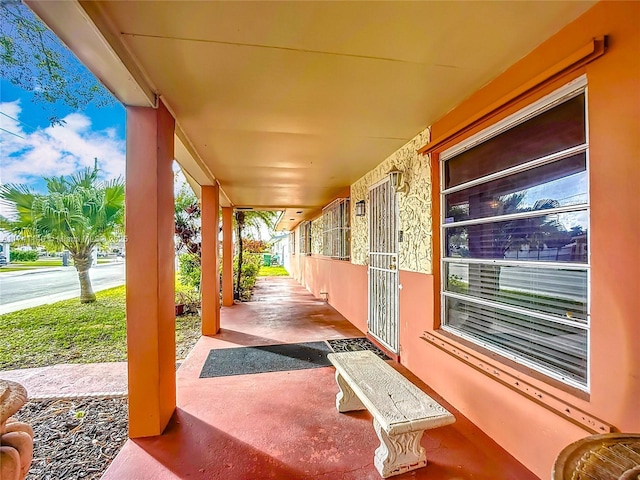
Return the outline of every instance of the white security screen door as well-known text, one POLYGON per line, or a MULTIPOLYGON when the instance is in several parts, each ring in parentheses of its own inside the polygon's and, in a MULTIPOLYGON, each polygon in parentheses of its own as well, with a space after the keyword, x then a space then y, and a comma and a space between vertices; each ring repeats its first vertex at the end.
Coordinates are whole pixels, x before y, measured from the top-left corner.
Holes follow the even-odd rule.
POLYGON ((369 262, 368 269, 369 285, 368 290, 369 304, 368 327, 369 333, 384 346, 394 353, 398 353, 399 342, 398 313, 398 212, 396 195, 388 179, 371 188, 369 194, 369 262))

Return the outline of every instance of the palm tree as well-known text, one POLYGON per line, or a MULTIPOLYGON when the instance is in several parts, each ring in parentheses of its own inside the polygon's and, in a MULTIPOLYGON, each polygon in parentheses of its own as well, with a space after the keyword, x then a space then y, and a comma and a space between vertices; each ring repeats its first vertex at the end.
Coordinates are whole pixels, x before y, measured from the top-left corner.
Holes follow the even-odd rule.
POLYGON ((94 166, 69 177, 58 177, 44 178, 48 192, 44 194, 32 192, 28 186, 19 184, 0 185, 0 201, 15 206, 17 216, 14 220, 0 217, 0 221, 3 227, 13 232, 61 247, 69 250, 78 274, 81 290, 80 302, 85 303, 95 302, 96 298, 92 288, 89 275, 92 259, 91 252, 97 245, 115 239, 122 231, 124 216, 124 181, 120 178, 105 182, 98 180, 97 160, 94 166))
POLYGON ((234 297, 237 301, 241 299, 241 284, 243 257, 243 234, 246 228, 259 232, 262 226, 266 226, 272 232, 275 228, 275 223, 280 213, 276 211, 244 210, 236 210, 235 215, 236 233, 238 245, 238 265, 236 273, 236 282, 234 292, 234 297))

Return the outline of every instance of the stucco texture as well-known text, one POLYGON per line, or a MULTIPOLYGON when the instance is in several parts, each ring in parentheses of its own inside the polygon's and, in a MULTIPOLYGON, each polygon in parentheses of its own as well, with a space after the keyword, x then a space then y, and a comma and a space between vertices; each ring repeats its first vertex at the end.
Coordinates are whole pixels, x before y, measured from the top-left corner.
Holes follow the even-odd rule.
POLYGON ((399 245, 399 269, 428 274, 432 273, 432 230, 431 207, 431 169, 429 156, 417 154, 417 150, 430 141, 430 131, 428 127, 351 186, 351 260, 353 264, 367 265, 368 239, 368 215, 369 209, 368 194, 370 187, 383 180, 393 164, 404 173, 404 180, 409 186, 408 193, 398 193, 399 227, 403 232, 403 240, 399 245), (367 216, 355 217, 355 203, 363 199, 367 201, 367 216))
POLYGON ((321 216, 311 222, 311 253, 317 255, 323 255, 323 217, 321 216))

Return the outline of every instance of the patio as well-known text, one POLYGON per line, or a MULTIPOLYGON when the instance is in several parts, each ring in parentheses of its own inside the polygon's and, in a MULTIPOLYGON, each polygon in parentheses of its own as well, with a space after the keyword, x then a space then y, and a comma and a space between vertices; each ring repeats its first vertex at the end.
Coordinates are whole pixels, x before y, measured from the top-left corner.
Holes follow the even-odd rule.
MULTIPOLYGON (((315 298, 290 277, 268 277, 259 282, 252 302, 222 308, 220 333, 212 337, 202 337, 177 373, 177 408, 164 434, 157 437, 129 440, 102 478, 107 480, 134 479, 222 478, 227 479, 275 478, 374 479, 380 478, 373 465, 373 453, 379 444, 368 411, 340 414, 335 409, 336 386, 332 367, 200 379, 199 373, 210 350, 246 346, 304 342, 365 336, 331 307, 315 298)), ((524 480, 537 478, 427 386, 397 363, 396 368, 455 415, 457 420, 453 425, 425 432, 422 441, 429 462, 428 467, 393 478, 524 480)))

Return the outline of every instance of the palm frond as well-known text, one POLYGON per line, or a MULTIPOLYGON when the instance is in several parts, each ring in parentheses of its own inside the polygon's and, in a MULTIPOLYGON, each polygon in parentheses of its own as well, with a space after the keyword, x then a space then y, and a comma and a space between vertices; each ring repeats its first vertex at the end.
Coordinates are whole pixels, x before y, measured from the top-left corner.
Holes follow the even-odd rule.
POLYGON ((124 184, 121 178, 106 182, 99 182, 97 164, 92 168, 88 168, 69 177, 55 177, 45 178, 48 194, 34 194, 26 185, 10 184, 0 186, 0 201, 15 206, 17 220, 3 219, 3 225, 14 232, 27 232, 42 241, 67 248, 74 254, 85 255, 97 244, 110 240, 122 233, 124 218, 124 184))

